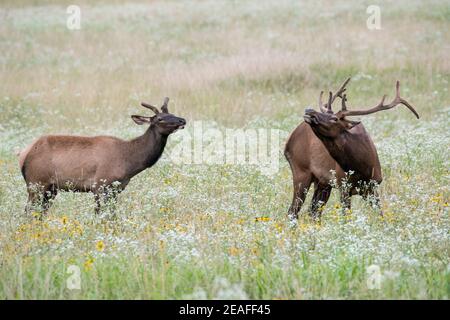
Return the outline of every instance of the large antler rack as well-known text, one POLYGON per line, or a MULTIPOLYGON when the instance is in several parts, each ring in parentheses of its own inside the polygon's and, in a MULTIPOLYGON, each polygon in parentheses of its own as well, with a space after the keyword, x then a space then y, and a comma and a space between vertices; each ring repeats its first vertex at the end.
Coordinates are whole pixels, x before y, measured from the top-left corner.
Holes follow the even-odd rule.
POLYGON ((342 108, 339 113, 345 117, 347 116, 351 116, 366 115, 374 113, 380 111, 391 109, 400 104, 402 104, 405 106, 419 119, 419 115, 411 104, 400 96, 400 84, 398 80, 396 83, 396 95, 394 99, 388 104, 384 104, 385 98, 386 100, 386 95, 383 96, 380 102, 374 107, 369 109, 363 110, 347 110, 347 107, 345 103, 346 99, 345 94, 342 100, 342 108))

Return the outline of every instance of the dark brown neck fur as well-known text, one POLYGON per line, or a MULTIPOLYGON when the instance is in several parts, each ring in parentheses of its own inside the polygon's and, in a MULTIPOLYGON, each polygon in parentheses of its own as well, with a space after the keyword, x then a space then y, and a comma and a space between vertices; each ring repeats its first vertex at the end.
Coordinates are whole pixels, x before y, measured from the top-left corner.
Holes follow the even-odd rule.
MULTIPOLYGON (((355 129, 351 132, 345 131, 336 138, 331 138, 320 136, 318 136, 332 156, 345 172, 352 171, 354 172, 354 177, 358 179, 368 181, 375 178, 376 180, 380 170, 380 166, 377 153, 372 141, 363 127, 358 130, 355 129)), ((362 126, 361 124, 357 126, 362 126)))
POLYGON ((162 154, 166 145, 168 136, 160 134, 155 127, 151 125, 144 134, 128 142, 129 146, 126 151, 129 158, 128 167, 131 177, 152 166, 156 163, 162 154))

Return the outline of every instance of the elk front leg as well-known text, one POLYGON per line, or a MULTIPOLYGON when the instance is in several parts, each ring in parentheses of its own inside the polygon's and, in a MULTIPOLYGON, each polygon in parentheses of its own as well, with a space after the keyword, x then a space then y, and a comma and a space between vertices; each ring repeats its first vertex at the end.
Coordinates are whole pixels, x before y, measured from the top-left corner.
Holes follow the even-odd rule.
POLYGON ((97 216, 100 212, 101 208, 101 201, 100 194, 98 193, 94 193, 95 205, 95 213, 97 216))
POLYGON ((327 202, 331 194, 332 187, 329 185, 322 185, 318 183, 315 184, 315 189, 311 204, 311 210, 310 214, 313 219, 315 220, 319 220, 321 216, 321 210, 323 207, 327 202))
POLYGON ((340 193, 340 199, 342 206, 342 213, 345 214, 346 212, 347 211, 351 209, 351 192, 348 191, 350 190, 341 190, 340 193))
POLYGON ((382 211, 380 198, 378 190, 378 185, 374 186, 371 186, 368 190, 368 191, 363 197, 365 200, 369 202, 374 209, 378 210, 380 215, 383 216, 383 211, 382 211))
POLYGON ((308 172, 308 174, 301 174, 293 179, 294 190, 292 203, 288 211, 288 216, 291 220, 298 219, 298 214, 303 204, 310 186, 311 182, 311 176, 308 172))
POLYGON ((111 218, 115 219, 116 215, 116 211, 117 197, 119 193, 120 192, 116 190, 112 190, 106 194, 105 199, 105 205, 106 203, 108 207, 111 215, 111 218))
POLYGON ((96 204, 95 209, 95 214, 98 215, 102 209, 102 207, 108 206, 110 209, 113 214, 114 214, 116 205, 117 199, 118 194, 122 191, 122 189, 108 188, 102 189, 104 188, 101 189, 94 192, 94 196, 96 204))

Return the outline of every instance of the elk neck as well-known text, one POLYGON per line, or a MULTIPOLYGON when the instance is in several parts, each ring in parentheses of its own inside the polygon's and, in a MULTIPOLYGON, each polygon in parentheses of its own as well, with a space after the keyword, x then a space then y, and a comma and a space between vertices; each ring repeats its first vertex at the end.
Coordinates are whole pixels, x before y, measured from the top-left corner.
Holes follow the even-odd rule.
POLYGON ((128 142, 129 146, 129 150, 126 150, 127 154, 125 155, 128 159, 128 168, 132 176, 154 165, 158 160, 162 154, 166 145, 168 136, 160 133, 155 126, 151 125, 144 134, 128 142))
POLYGON ((336 138, 323 138, 321 139, 330 154, 345 172, 353 171, 355 176, 359 180, 370 180, 374 178, 374 171, 378 172, 380 166, 377 153, 372 141, 365 130, 363 129, 356 132, 351 132, 345 131, 336 138))

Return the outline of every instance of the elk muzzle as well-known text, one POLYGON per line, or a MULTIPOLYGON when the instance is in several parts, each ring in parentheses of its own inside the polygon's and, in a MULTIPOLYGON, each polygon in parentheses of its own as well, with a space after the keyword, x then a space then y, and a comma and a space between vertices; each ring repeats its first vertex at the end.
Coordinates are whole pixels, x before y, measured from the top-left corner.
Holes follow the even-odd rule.
POLYGON ((308 108, 306 109, 305 110, 304 119, 306 123, 311 124, 318 124, 318 121, 316 117, 316 112, 314 109, 308 108))

